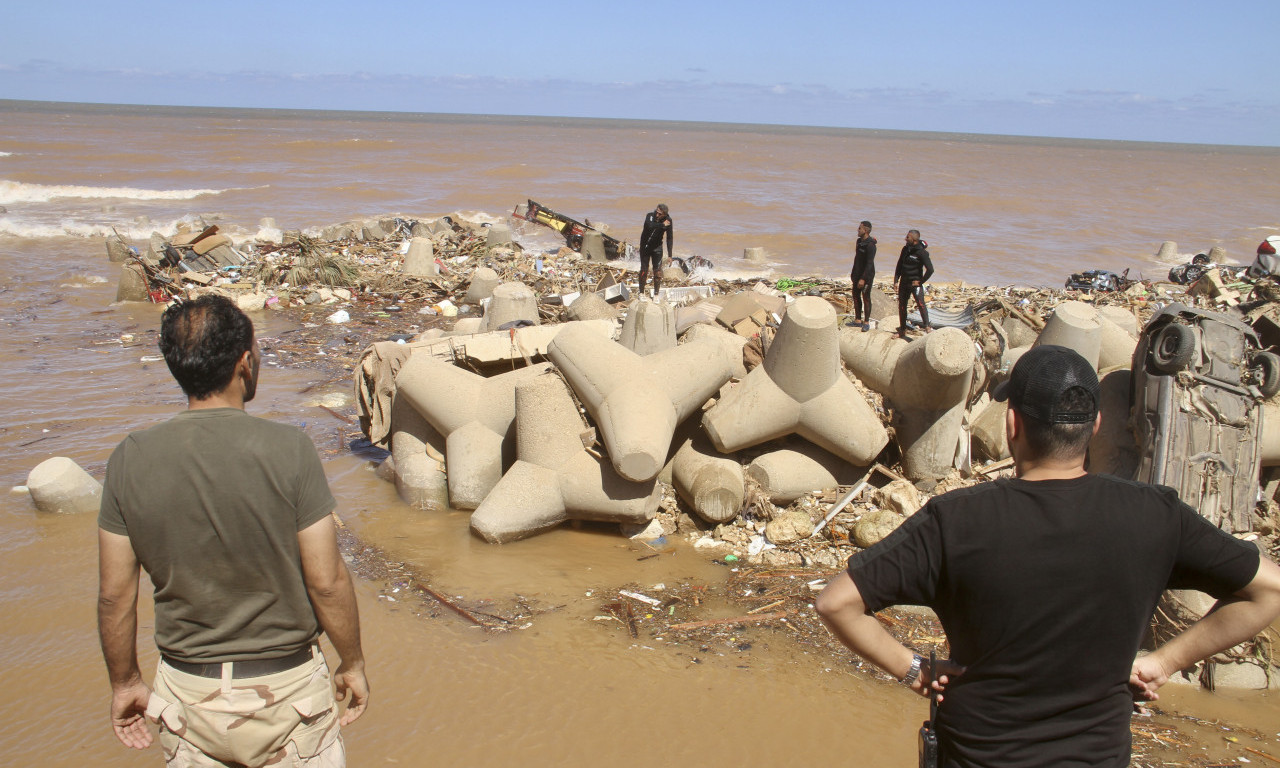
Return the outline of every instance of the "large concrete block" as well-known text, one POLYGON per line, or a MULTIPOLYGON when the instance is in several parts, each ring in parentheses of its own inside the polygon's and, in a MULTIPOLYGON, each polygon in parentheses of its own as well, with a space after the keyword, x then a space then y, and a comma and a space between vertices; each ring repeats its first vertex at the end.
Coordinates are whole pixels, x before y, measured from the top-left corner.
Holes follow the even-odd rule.
POLYGON ((761 366, 751 371, 745 379, 703 416, 703 425, 716 447, 723 452, 732 452, 794 433, 856 465, 867 465, 882 451, 889 436, 870 406, 840 370, 839 345, 835 310, 824 299, 804 296, 790 306, 761 366))
POLYGON ((135 301, 140 302, 149 301, 148 282, 143 267, 135 262, 122 264, 117 290, 116 301, 135 301))
POLYGON ((699 323, 689 327, 682 337, 683 343, 689 343, 697 341, 712 342, 721 348, 722 353, 730 364, 733 378, 741 380, 748 374, 745 365, 742 351, 748 342, 746 338, 715 325, 704 323, 699 323))
POLYGON ((490 247, 509 245, 513 242, 512 235, 510 228, 506 223, 494 223, 488 229, 486 237, 486 244, 490 247))
POLYGON ((444 457, 445 439, 403 396, 395 396, 392 401, 391 454, 395 472, 394 481, 399 496, 406 503, 416 508, 430 510, 443 510, 448 504, 448 488, 444 457))
POLYGON ((757 482, 773 503, 781 505, 789 504, 805 494, 833 489, 842 484, 853 482, 855 472, 852 466, 838 457, 816 446, 797 441, 793 446, 762 454, 754 459, 746 470, 746 474, 757 482))
POLYGON ((582 244, 580 250, 581 255, 589 261, 596 262, 607 262, 607 257, 602 233, 595 230, 585 230, 582 237, 582 244))
POLYGON ((668 349, 673 349, 677 345, 675 311, 672 305, 655 302, 635 300, 629 305, 618 342, 638 355, 645 356, 668 349))
POLYGON ((850 371, 868 386, 886 397, 895 407, 895 436, 901 450, 905 474, 912 480, 935 479, 945 476, 953 465, 963 434, 963 419, 977 355, 973 342, 964 332, 954 328, 943 328, 908 342, 896 338, 890 333, 878 330, 865 333, 848 328, 841 333, 841 355, 850 371))
POLYGON ((438 266, 435 261, 432 240, 427 237, 413 237, 410 241, 410 245, 403 264, 402 270, 403 274, 418 276, 435 276, 439 274, 438 266))
POLYGON ((484 317, 484 330, 493 331, 508 323, 521 320, 528 321, 536 325, 540 323, 536 296, 531 288, 519 282, 508 282, 494 288, 484 317))
POLYGON ((580 435, 586 430, 571 394, 559 376, 547 375, 525 380, 515 389, 517 460, 471 517, 471 530, 490 543, 504 543, 525 538, 573 519, 604 521, 633 524, 646 522, 655 516, 660 496, 656 481, 633 482, 620 477, 611 466, 587 453, 580 435))
POLYGON ((743 468, 736 459, 719 454, 701 437, 686 439, 672 460, 672 483, 680 497, 703 519, 711 523, 725 523, 737 517, 744 503, 745 489, 743 468))
POLYGON ((370 220, 363 223, 362 228, 362 239, 366 241, 383 240, 388 236, 386 231, 378 220, 370 220))
POLYGON ((1132 357, 1137 345, 1138 338, 1100 312, 1097 317, 1099 325, 1099 346, 1098 371, 1105 371, 1123 368, 1128 370, 1132 364, 1132 357))
POLYGON ((1177 245, 1175 241, 1164 241, 1160 246, 1156 255, 1156 260, 1162 263, 1170 264, 1176 261, 1178 257, 1177 245))
POLYGON ((744 249, 743 257, 745 261, 755 264, 763 264, 767 259, 766 250, 762 247, 753 247, 744 249))
POLYGON ((980 454, 993 461, 1010 457, 1005 424, 1007 409, 1007 402, 999 402, 988 399, 986 403, 980 407, 975 407, 970 423, 970 429, 973 441, 979 448, 980 454))
POLYGON ((512 449, 515 387, 521 381, 549 370, 548 364, 537 365, 486 378, 426 355, 414 354, 406 361, 396 376, 397 399, 403 398, 445 438, 445 457, 451 506, 461 509, 475 509, 501 478, 505 454, 510 457, 512 449))
POLYGON ((1050 317, 1036 341, 1036 345, 1055 345, 1067 347, 1077 352, 1097 370, 1098 365, 1102 332, 1096 309, 1090 305, 1080 301, 1066 301, 1059 305, 1050 317))
POLYGON ((494 270, 488 267, 480 267, 473 272, 463 302, 467 304, 478 305, 492 296, 493 292, 501 283, 499 276, 494 270))
POLYGON ((548 355, 561 371, 599 427, 612 464, 622 477, 637 481, 653 479, 665 463, 676 426, 706 402, 732 376, 730 366, 719 346, 706 342, 689 343, 644 357, 575 324, 562 330, 548 347, 548 355))
POLYGON ((1029 347, 1034 344, 1039 334, 1038 330, 1016 316, 1009 316, 1002 321, 1001 326, 1008 341, 1008 348, 1029 347))
POLYGON ((1127 479, 1133 478, 1140 462, 1140 451, 1130 426, 1129 392, 1131 381, 1131 371, 1127 368, 1114 371, 1103 376, 1100 382, 1100 411, 1102 418, 1099 430, 1090 441, 1087 460, 1089 472, 1110 474, 1127 479))
POLYGON ((1097 307, 1098 314, 1102 317, 1121 328, 1125 333, 1135 338, 1139 335, 1141 329, 1138 317, 1133 310, 1122 307, 1109 305, 1097 307))
POLYGON ((34 504, 40 511, 48 513, 97 513, 101 504, 102 485, 72 460, 65 457, 53 457, 39 464, 29 473, 26 484, 34 504))
POLYGON ((110 262, 115 263, 123 262, 133 255, 129 247, 117 237, 110 237, 106 239, 106 249, 108 256, 110 262))
POLYGON ((589 292, 581 295, 571 303, 566 313, 570 320, 580 321, 602 319, 612 321, 617 320, 618 310, 597 293, 589 292))

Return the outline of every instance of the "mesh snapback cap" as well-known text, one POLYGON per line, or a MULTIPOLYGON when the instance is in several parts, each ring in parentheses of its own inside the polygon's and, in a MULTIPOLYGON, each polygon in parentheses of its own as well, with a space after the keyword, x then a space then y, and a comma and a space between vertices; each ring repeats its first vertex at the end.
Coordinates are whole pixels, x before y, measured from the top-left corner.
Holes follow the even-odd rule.
POLYGON ((1009 379, 997 386, 992 393, 996 401, 1008 400, 1011 405, 1024 415, 1046 423, 1057 424, 1073 424, 1092 423, 1096 417, 1100 401, 1100 387, 1096 372, 1082 356, 1070 348, 1053 345, 1036 346, 1023 354, 1016 363, 1009 379), (1061 402, 1064 394, 1073 387, 1084 388, 1093 404, 1087 409, 1066 409, 1066 404, 1061 402))

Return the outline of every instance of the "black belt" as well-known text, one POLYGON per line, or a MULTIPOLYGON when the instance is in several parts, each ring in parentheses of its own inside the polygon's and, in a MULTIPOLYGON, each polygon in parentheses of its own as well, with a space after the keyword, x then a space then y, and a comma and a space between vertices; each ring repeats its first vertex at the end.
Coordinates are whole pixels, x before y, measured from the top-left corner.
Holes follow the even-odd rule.
MULTIPOLYGON (((313 659, 312 647, 307 646, 285 657, 228 662, 232 667, 231 678, 238 679, 260 677, 293 669, 313 659)), ((221 678, 223 673, 223 663, 193 663, 176 660, 162 654, 162 659, 165 664, 178 671, 195 676, 216 679, 221 678)))

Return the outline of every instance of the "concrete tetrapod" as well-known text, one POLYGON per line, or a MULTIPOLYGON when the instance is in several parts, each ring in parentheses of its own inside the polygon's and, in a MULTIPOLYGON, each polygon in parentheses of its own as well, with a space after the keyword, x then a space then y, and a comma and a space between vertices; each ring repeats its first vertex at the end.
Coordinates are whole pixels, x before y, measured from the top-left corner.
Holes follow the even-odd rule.
POLYGON ((1083 302, 1075 301, 1066 301, 1058 306, 1048 320, 1034 345, 1055 345, 1069 347, 1084 357, 1097 371, 1102 340, 1102 326, 1095 308, 1083 302))
POLYGON ((680 496, 704 520, 711 523, 724 523, 736 518, 744 503, 745 487, 743 467, 736 459, 717 454, 702 437, 686 439, 672 459, 672 484, 680 496))
POLYGON ((97 513, 101 502, 103 487, 100 483, 71 459, 64 457, 54 457, 44 461, 31 470, 27 479, 28 490, 35 505, 40 511, 48 513, 97 513))
POLYGON ((639 355, 644 356, 675 347, 677 343, 675 325, 675 311, 673 305, 662 303, 636 300, 629 305, 626 317, 623 323, 618 343, 639 355))
POLYGON ((438 267, 435 262, 432 240, 428 237, 412 237, 401 269, 404 274, 420 276, 433 276, 439 273, 438 267))
POLYGON ((403 398, 444 437, 450 504, 457 509, 475 509, 502 477, 504 448, 508 455, 514 415, 514 391, 518 382, 550 370, 545 363, 486 378, 426 355, 413 355, 404 364, 396 376, 396 400, 403 398))
POLYGON ((464 298, 462 303, 476 305, 491 297, 495 288, 501 284, 501 280, 496 271, 488 267, 480 267, 473 272, 464 298))
POLYGON ((793 446, 763 454, 755 458, 746 469, 746 474, 757 482, 768 495, 772 503, 782 505, 789 504, 804 495, 816 491, 823 491, 855 481, 851 465, 817 446, 805 443, 799 443, 793 446))
POLYGON ((722 353, 731 366, 733 378, 744 379, 748 372, 743 361, 743 348, 748 344, 748 339, 715 325, 704 323, 698 323, 687 329, 682 338, 684 344, 702 340, 711 341, 721 348, 722 353))
POLYGON ((789 308, 763 362, 703 416, 703 426, 719 451, 732 452, 792 433, 797 434, 854 464, 867 466, 887 444, 888 434, 875 413, 840 369, 836 312, 830 304, 818 297, 800 297, 789 308))
POLYGON ((544 375, 522 381, 515 390, 517 460, 471 516, 471 530, 490 543, 505 543, 525 538, 573 519, 627 523, 643 523, 655 517, 660 495, 656 480, 633 482, 620 477, 610 465, 586 452, 581 436, 588 426, 583 422, 568 387, 558 375, 544 375))
POLYGON ((418 509, 435 510, 443 509, 447 505, 448 487, 444 456, 445 440, 405 398, 398 394, 392 399, 391 414, 391 456, 394 469, 394 482, 399 496, 406 503, 418 509))
POLYGON ((887 332, 877 331, 866 333, 846 330, 841 341, 846 364, 860 380, 889 399, 895 407, 895 430, 906 476, 913 480, 942 478, 954 464, 976 356, 972 340, 964 332, 954 328, 942 328, 909 342, 886 340, 887 332))
POLYGON ((623 478, 640 482, 654 478, 665 463, 677 425, 705 403, 732 375, 730 364, 720 345, 707 341, 691 342, 643 357, 618 344, 575 324, 562 330, 548 347, 548 357, 556 364, 597 424, 613 466, 623 478))
POLYGON ((502 283, 494 289, 484 316, 484 331, 499 330, 502 325, 513 321, 524 320, 536 325, 540 323, 536 296, 530 287, 518 282, 502 283))

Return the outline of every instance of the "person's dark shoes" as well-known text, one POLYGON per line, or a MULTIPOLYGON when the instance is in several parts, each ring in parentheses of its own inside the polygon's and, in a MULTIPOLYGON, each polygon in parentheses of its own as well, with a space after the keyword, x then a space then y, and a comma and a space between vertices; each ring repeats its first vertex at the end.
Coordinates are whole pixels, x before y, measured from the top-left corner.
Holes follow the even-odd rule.
POLYGON ((869 322, 863 322, 861 325, 861 332, 867 332, 870 330, 870 326, 869 322))
POLYGON ((896 335, 900 338, 904 340, 908 340, 907 331, 905 327, 899 327, 896 335))

